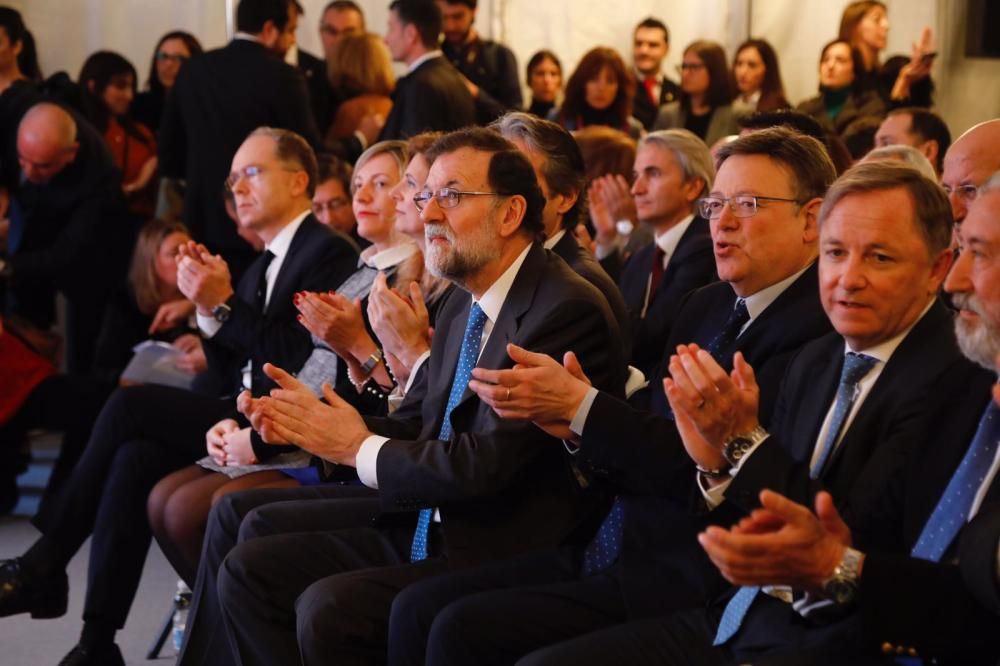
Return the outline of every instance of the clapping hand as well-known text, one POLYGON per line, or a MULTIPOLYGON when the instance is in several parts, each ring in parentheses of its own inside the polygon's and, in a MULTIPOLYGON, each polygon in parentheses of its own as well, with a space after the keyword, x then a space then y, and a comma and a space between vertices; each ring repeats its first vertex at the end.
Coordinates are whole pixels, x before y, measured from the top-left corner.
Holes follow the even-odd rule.
POLYGON ((177 275, 178 287, 182 294, 195 304, 199 313, 208 317, 214 307, 227 301, 233 293, 231 276, 227 263, 218 255, 212 255, 204 245, 190 241, 178 247, 176 258, 178 269, 177 275))

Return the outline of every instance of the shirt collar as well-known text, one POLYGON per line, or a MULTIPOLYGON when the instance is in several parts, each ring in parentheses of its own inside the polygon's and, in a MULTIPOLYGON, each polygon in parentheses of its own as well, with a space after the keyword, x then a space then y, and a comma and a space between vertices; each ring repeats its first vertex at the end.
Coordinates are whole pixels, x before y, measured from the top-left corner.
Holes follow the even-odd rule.
POLYGON ((262 43, 259 37, 251 33, 244 32, 240 31, 241 32, 236 32, 233 38, 235 40, 242 40, 254 42, 260 44, 262 43))
POLYGON ((473 299, 481 308, 491 322, 495 323, 497 319, 513 283, 532 245, 529 244, 507 269, 486 291, 479 300, 473 299))
POLYGON ((694 219, 694 214, 689 214, 688 216, 661 233, 657 233, 654 237, 657 246, 663 251, 666 258, 669 258, 675 252, 680 240, 694 219))
POLYGON ((297 67, 299 63, 299 50, 297 44, 292 44, 285 53, 284 57, 284 61, 288 64, 294 67, 297 67))
POLYGON ((437 50, 430 51, 420 56, 409 64, 407 68, 407 74, 409 74, 416 70, 422 64, 434 58, 441 57, 443 54, 440 49, 435 49, 437 50))
POLYGON ((917 323, 927 314, 934 304, 936 296, 928 302, 928 303, 918 318, 906 329, 892 338, 865 349, 852 349, 845 339, 845 353, 852 352, 866 355, 874 358, 883 364, 887 362, 895 351, 917 323))
POLYGON ((744 298, 751 320, 755 320, 793 283, 807 270, 812 266, 812 262, 804 268, 789 277, 744 298))
POLYGON ((311 213, 311 209, 306 209, 280 230, 271 241, 270 243, 265 245, 265 249, 269 251, 274 255, 275 259, 279 259, 287 254, 292 239, 306 217, 311 213))
POLYGON ((363 264, 380 271, 388 269, 401 263, 416 253, 419 249, 415 242, 411 241, 407 241, 379 252, 373 245, 365 249, 360 255, 359 266, 363 264))
POLYGON ((546 249, 551 250, 556 246, 563 237, 567 231, 564 229, 560 229, 554 234, 543 242, 543 247, 546 249))

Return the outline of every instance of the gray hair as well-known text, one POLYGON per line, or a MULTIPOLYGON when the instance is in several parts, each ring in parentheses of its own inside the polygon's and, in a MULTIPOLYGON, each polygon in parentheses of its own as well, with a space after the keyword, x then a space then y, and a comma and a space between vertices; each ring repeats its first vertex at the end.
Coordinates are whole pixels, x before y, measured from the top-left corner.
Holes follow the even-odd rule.
POLYGON ((998 171, 993 173, 979 189, 979 196, 994 192, 1000 191, 1000 171, 998 171))
POLYGON ((901 162, 906 165, 917 170, 922 175, 932 180, 936 181, 938 177, 932 165, 924 154, 914 147, 907 145, 898 144, 875 148, 868 152, 861 161, 865 163, 876 161, 884 162, 889 161, 901 162))
POLYGON ((639 148, 648 145, 655 145, 670 151, 682 169, 685 181, 700 179, 704 185, 692 205, 692 211, 697 214, 697 201, 711 190, 715 175, 715 169, 708 146, 692 132, 684 129, 670 129, 651 132, 645 135, 639 142, 639 148))

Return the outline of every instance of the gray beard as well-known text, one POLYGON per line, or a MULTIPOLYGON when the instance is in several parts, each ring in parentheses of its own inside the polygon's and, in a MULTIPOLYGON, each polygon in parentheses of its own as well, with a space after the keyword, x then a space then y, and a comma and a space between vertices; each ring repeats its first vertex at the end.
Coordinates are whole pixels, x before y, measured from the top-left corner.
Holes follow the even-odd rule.
POLYGON ((431 232, 446 236, 450 244, 450 251, 446 252, 432 241, 432 237, 427 237, 425 256, 425 266, 436 277, 447 279, 460 285, 464 284, 466 278, 480 270, 485 265, 499 257, 502 250, 491 232, 495 226, 489 218, 474 237, 466 239, 460 243, 455 243, 455 238, 450 229, 444 228, 442 234, 435 229, 431 232))
POLYGON ((961 351, 967 358, 988 370, 995 371, 997 355, 1000 354, 1000 330, 993 329, 986 325, 984 320, 980 317, 980 326, 974 326, 960 319, 956 319, 955 330, 957 341, 961 351))

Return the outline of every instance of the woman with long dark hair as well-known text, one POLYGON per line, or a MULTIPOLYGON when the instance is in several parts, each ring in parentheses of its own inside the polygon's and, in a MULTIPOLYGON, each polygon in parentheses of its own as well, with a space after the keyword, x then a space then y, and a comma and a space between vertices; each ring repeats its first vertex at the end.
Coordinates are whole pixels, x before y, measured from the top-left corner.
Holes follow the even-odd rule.
POLYGON ((549 113, 548 119, 557 122, 571 132, 592 125, 604 125, 626 132, 635 139, 642 133, 642 124, 631 115, 636 86, 634 77, 629 71, 620 55, 613 49, 606 47, 596 47, 585 54, 568 80, 563 105, 549 113))
POLYGON ((551 51, 543 49, 535 53, 528 62, 526 69, 527 81, 532 97, 527 112, 540 117, 545 118, 555 106, 563 84, 563 75, 561 62, 555 54, 551 51))
POLYGON ((705 40, 699 40, 692 43, 685 49, 680 70, 681 78, 679 99, 662 107, 654 124, 655 130, 678 128, 687 129, 703 140, 710 147, 726 136, 739 133, 740 129, 732 105, 734 94, 725 52, 719 44, 705 40))
POLYGON ((733 61, 732 72, 737 96, 733 103, 733 107, 737 114, 748 114, 757 111, 772 111, 791 107, 785 95, 777 54, 767 40, 753 38, 745 41, 738 47, 733 61))
POLYGON ((132 118, 130 111, 136 88, 136 71, 130 62, 119 54, 109 51, 98 51, 87 58, 78 77, 84 112, 88 119, 103 135, 122 174, 122 188, 129 200, 128 205, 129 211, 145 218, 151 216, 154 204, 155 186, 153 182, 157 165, 156 142, 150 129, 132 118))
POLYGON ((857 119, 867 116, 883 116, 886 107, 878 93, 864 85, 857 73, 864 70, 861 52, 844 40, 836 39, 826 44, 822 50, 819 66, 819 95, 802 102, 796 109, 813 117, 826 129, 842 137, 849 125, 857 119))
POLYGON ((134 118, 151 129, 154 133, 158 132, 167 94, 172 89, 179 71, 187 60, 203 52, 201 45, 192 34, 182 31, 172 31, 161 37, 157 43, 152 58, 145 90, 136 96, 133 112, 134 118))

